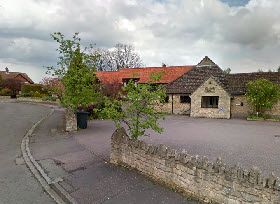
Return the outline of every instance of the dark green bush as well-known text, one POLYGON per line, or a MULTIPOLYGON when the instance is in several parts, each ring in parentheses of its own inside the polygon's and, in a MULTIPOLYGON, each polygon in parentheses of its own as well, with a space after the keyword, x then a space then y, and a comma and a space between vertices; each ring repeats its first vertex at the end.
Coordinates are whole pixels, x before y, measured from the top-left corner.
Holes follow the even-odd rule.
POLYGON ((44 89, 43 85, 39 84, 24 84, 21 89, 21 96, 28 97, 41 97, 45 95, 47 95, 47 91, 48 90, 44 89))
POLYGON ((7 88, 4 88, 0 90, 0 95, 3 96, 9 96, 13 93, 12 92, 11 90, 7 88))

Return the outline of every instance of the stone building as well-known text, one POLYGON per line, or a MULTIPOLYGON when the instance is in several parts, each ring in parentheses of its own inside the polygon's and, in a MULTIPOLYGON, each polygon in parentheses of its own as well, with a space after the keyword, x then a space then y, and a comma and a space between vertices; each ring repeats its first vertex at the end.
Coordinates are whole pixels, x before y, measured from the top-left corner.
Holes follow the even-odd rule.
MULTIPOLYGON (((280 72, 263 72, 249 73, 225 74, 222 69, 206 56, 195 68, 167 85, 167 93, 171 99, 170 104, 165 105, 165 108, 168 108, 170 113, 187 113, 194 117, 223 118, 240 117, 244 117, 253 112, 245 97, 246 89, 246 84, 250 81, 263 78, 271 81, 280 85, 280 72), (185 98, 188 97, 188 101, 185 105, 188 109, 183 108, 177 104, 179 100, 173 100, 177 98, 185 98), (172 109, 169 109, 170 105, 172 109)), ((280 116, 280 102, 274 106, 272 110, 266 112, 267 113, 280 116)))
POLYGON ((154 67, 132 68, 124 68, 117 71, 99 71, 95 73, 97 77, 102 84, 104 93, 108 95, 113 96, 119 91, 121 87, 125 85, 131 80, 138 84, 152 83, 156 85, 166 85, 170 83, 191 70, 195 67, 194 65, 184 66, 168 66, 164 65, 161 67, 154 67), (156 81, 153 80, 153 76, 161 78, 156 81))
MULTIPOLYGON (((225 74, 222 69, 206 56, 203 60, 196 65, 187 66, 155 67, 139 68, 129 69, 125 68, 114 72, 97 72, 97 76, 102 84, 116 84, 125 85, 129 80, 133 80, 136 83, 147 83, 151 82, 150 75, 155 74, 161 74, 161 79, 155 83, 166 85, 167 96, 166 101, 157 108, 164 112, 174 114, 185 114, 194 117, 223 118, 228 119, 234 117, 245 117, 253 111, 249 104, 247 103, 245 95, 246 91, 246 84, 250 81, 262 78, 267 79, 275 83, 280 84, 280 72, 261 72, 249 73, 225 74)), ((272 110, 266 112, 270 114, 280 116, 280 102, 274 106, 272 110)))

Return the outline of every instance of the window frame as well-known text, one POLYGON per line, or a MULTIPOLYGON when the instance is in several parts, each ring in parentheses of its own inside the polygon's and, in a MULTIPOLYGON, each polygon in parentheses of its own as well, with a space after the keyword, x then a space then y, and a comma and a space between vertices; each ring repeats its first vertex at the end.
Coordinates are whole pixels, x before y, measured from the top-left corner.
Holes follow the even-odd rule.
POLYGON ((189 95, 180 95, 180 103, 183 104, 191 103, 191 99, 189 95), (186 97, 187 97, 187 100, 184 100, 181 98, 186 97))
POLYGON ((221 97, 217 96, 202 96, 201 99, 201 108, 205 108, 218 109, 219 107, 219 98, 221 97), (207 100, 206 102, 204 101, 207 100))
POLYGON ((141 78, 123 78, 122 81, 123 86, 126 87, 130 80, 132 80, 136 86, 137 84, 140 79, 141 78))

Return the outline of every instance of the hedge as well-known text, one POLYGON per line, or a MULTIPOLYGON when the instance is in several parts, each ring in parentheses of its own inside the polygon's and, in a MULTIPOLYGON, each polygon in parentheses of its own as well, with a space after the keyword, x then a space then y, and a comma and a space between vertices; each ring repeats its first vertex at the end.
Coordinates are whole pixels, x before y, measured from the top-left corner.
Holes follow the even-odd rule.
POLYGON ((25 84, 23 85, 22 86, 21 91, 21 95, 26 96, 33 96, 34 94, 39 95, 46 95, 48 90, 44 89, 43 85, 39 84, 25 84))

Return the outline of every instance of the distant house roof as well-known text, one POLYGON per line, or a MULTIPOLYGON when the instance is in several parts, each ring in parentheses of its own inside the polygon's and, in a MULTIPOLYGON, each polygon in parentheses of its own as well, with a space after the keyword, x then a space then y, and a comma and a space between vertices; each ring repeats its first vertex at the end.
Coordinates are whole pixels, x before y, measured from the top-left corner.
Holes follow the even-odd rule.
POLYGON ((217 65, 209 58, 206 56, 195 68, 188 72, 184 74, 180 77, 174 81, 167 85, 167 93, 182 94, 190 94, 192 93, 209 78, 212 77, 223 86, 226 91, 227 89, 227 82, 225 76, 222 69, 217 65))
POLYGON ((280 85, 280 72, 256 72, 252 73, 243 73, 231 74, 227 75, 228 87, 229 90, 232 95, 241 95, 246 93, 246 86, 249 81, 251 81, 259 79, 266 79, 274 83, 276 83, 280 85))
POLYGON ((123 80, 128 79, 138 79, 138 83, 148 83, 152 81, 151 76, 154 75, 161 75, 160 80, 159 80, 154 83, 163 84, 167 84, 175 80, 181 76, 185 73, 188 72, 194 68, 194 66, 170 66, 166 67, 155 67, 133 68, 125 68, 121 69, 118 71, 102 71, 96 72, 96 75, 100 81, 104 84, 123 83, 123 80))
POLYGON ((246 73, 228 74, 224 74, 223 70, 210 59, 206 56, 195 68, 179 77, 179 78, 167 85, 167 93, 172 94, 170 93, 177 94, 191 94, 201 85, 208 79, 212 76, 230 95, 242 95, 246 93, 246 86, 248 82, 254 80, 263 78, 271 81, 275 83, 280 84, 280 72, 264 72, 246 73))
POLYGON ((3 80, 10 79, 14 79, 20 76, 24 78, 25 80, 31 84, 35 83, 29 78, 29 77, 26 73, 16 72, 12 72, 8 71, 10 72, 4 71, 0 71, 0 76, 1 76, 3 80))

